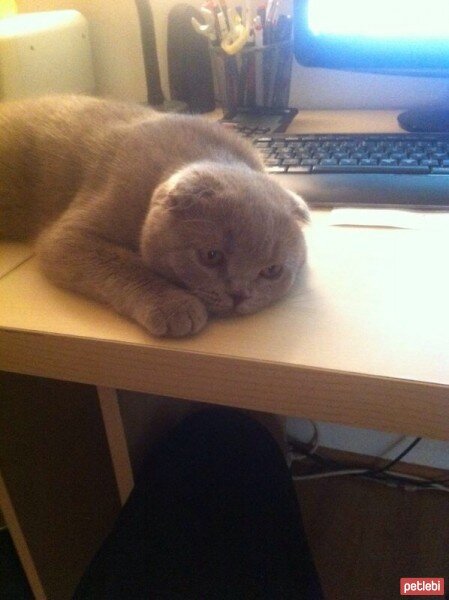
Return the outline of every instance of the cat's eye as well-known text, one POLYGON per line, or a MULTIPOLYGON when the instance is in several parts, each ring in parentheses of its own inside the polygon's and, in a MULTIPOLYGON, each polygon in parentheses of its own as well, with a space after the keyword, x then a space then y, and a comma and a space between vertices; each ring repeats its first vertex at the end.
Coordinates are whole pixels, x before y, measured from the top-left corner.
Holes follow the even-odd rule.
POLYGON ((282 273, 283 269, 282 265, 273 264, 273 265, 268 266, 261 270, 260 272, 260 276, 261 276, 268 279, 275 279, 279 277, 282 273))
POLYGON ((200 259, 202 263, 206 266, 214 267, 221 265, 224 261, 224 256, 223 252, 217 249, 210 249, 208 250, 199 252, 200 259))

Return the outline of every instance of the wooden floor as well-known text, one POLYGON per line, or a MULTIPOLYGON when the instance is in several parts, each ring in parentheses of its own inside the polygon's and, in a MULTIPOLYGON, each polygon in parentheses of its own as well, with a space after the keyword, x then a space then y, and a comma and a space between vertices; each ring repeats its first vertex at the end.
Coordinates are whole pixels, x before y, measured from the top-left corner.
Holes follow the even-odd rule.
POLYGON ((449 585, 449 493, 431 491, 407 492, 367 481, 342 477, 295 483, 312 551, 321 579, 326 600, 400 600, 399 583, 401 577, 445 577, 446 591, 449 585))

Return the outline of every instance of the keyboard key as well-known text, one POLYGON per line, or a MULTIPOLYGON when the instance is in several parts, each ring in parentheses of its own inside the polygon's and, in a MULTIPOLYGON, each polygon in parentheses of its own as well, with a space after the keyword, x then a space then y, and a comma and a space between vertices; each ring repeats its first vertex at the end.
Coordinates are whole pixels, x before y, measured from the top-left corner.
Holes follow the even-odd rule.
POLYGON ((287 167, 283 166, 269 166, 266 168, 266 172, 269 173, 284 173, 287 171, 287 167))
POLYGON ((289 156, 293 154, 293 150, 291 148, 287 147, 283 148, 278 148, 277 151, 277 155, 280 156, 289 156))
POLYGON ((332 158, 324 158, 319 161, 319 165, 326 166, 333 166, 338 165, 338 161, 336 159, 332 158))
POLYGON ((313 167, 309 166, 297 165, 299 166, 289 166, 288 169, 288 173, 300 173, 304 174, 307 173, 311 173, 313 167))
POLYGON ((401 161, 400 162, 400 166, 416 166, 418 165, 418 161, 410 158, 411 159, 405 159, 401 161))
MULTIPOLYGON (((429 174, 431 170, 427 167, 417 166, 385 166, 375 165, 371 166, 355 165, 357 166, 325 165, 320 164, 313 167, 313 173, 368 173, 391 174, 429 174)), ((446 172, 449 173, 449 167, 446 172)))
POLYGON ((431 169, 431 174, 436 175, 449 175, 449 167, 443 168, 435 167, 431 169))

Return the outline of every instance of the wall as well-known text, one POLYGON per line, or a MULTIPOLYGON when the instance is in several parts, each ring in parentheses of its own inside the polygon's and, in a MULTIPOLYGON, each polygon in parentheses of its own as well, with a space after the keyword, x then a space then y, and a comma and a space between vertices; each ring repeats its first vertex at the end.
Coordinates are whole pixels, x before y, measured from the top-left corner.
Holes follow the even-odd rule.
POLYGON ((290 105, 306 109, 383 109, 408 108, 449 102, 449 79, 402 77, 396 76, 359 73, 303 67, 294 62, 292 75, 290 105))
MULTIPOLYGON (((20 12, 73 8, 79 10, 89 22, 95 75, 97 84, 97 94, 104 96, 108 96, 124 100, 142 102, 146 100, 146 86, 137 13, 133 0, 16 0, 20 12)), ((166 41, 167 19, 170 9, 180 0, 152 0, 151 4, 153 11, 161 75, 161 83, 165 96, 169 97, 168 78, 166 64, 166 41)), ((201 0, 193 0, 191 4, 201 6, 201 0)))

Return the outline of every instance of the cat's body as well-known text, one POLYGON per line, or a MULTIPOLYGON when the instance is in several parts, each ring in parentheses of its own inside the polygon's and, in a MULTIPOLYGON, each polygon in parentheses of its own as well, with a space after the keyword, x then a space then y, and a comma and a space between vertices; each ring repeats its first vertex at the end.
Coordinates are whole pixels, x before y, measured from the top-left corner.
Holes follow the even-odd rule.
POLYGON ((0 238, 35 239, 43 270, 55 283, 102 301, 143 325, 155 335, 185 335, 200 330, 210 314, 252 313, 282 296, 289 288, 304 257, 304 243, 299 224, 308 218, 305 204, 270 180, 264 173, 260 160, 248 143, 201 118, 163 115, 142 107, 83 97, 46 98, 0 105, 0 238))

